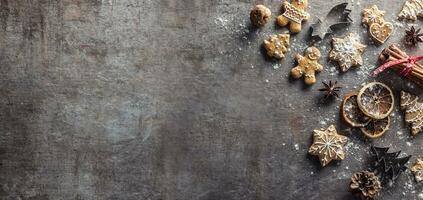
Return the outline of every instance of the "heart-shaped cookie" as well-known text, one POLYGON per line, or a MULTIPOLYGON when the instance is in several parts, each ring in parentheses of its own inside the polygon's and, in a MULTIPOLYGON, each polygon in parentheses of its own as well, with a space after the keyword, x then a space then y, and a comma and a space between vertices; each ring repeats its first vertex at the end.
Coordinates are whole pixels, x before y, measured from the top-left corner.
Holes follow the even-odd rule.
POLYGON ((381 44, 382 44, 389 38, 393 31, 393 27, 392 23, 388 22, 383 22, 382 24, 374 23, 371 24, 369 28, 369 33, 371 38, 381 44))

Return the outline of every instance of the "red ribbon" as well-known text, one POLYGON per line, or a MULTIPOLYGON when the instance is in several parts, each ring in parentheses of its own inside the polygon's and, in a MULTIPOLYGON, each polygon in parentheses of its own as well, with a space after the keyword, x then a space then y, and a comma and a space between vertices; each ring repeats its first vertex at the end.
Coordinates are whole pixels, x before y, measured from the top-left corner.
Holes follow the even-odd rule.
POLYGON ((416 62, 417 62, 423 59, 423 56, 410 56, 404 59, 396 60, 387 62, 379 67, 373 71, 371 75, 374 77, 385 70, 399 64, 404 64, 405 66, 400 72, 399 70, 399 75, 404 76, 408 76, 412 71, 415 66, 416 62))

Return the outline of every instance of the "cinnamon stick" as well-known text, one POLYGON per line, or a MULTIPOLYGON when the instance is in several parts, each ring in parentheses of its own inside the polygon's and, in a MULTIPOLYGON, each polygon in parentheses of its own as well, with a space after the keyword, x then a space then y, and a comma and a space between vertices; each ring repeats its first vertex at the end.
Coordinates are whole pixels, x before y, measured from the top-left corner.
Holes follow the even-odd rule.
MULTIPOLYGON (((384 49, 381 54, 379 58, 379 60, 383 63, 396 60, 409 58, 408 57, 408 55, 394 44, 393 44, 386 48, 384 49)), ((411 73, 407 76, 406 77, 421 86, 423 86, 423 67, 420 63, 416 63, 411 73)), ((391 67, 396 71, 398 71, 403 69, 407 65, 401 64, 391 67)))

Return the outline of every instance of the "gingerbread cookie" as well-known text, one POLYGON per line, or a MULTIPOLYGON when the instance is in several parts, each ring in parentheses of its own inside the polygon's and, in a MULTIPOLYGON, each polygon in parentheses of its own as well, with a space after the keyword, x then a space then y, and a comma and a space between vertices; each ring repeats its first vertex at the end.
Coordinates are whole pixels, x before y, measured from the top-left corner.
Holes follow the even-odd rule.
POLYGON ((290 25, 290 29, 293 33, 297 33, 301 31, 301 25, 302 21, 307 21, 310 17, 310 15, 305 11, 307 7, 308 3, 308 0, 291 0, 291 3, 285 1, 283 4, 284 13, 281 15, 277 17, 277 21, 278 25, 283 26, 287 26, 288 24, 290 25))
POLYGON ((361 56, 363 53, 366 47, 366 45, 361 44, 358 39, 358 35, 354 33, 351 33, 344 38, 333 38, 332 41, 332 49, 329 54, 329 59, 335 61, 337 61, 340 66, 341 71, 343 72, 347 71, 350 67, 354 66, 358 66, 362 65, 363 61, 361 56))
POLYGON ((269 9, 263 5, 256 5, 250 13, 250 19, 252 24, 257 27, 261 27, 263 26, 270 21, 271 17, 271 13, 270 9, 269 9))
POLYGON ((363 9, 362 16, 362 23, 367 25, 375 23, 382 24, 384 21, 384 17, 385 11, 380 11, 376 5, 373 5, 373 6, 363 9))
POLYGON ((416 162, 411 168, 411 170, 415 177, 416 182, 418 182, 423 181, 423 160, 419 159, 418 158, 416 162))
POLYGON ((418 17, 423 17, 423 0, 407 0, 404 5, 401 11, 398 15, 399 19, 406 19, 414 21, 417 20, 418 17))
POLYGON ((389 38, 393 31, 393 27, 392 23, 388 22, 383 22, 385 23, 379 24, 375 23, 370 26, 369 31, 370 37, 374 40, 380 44, 382 44, 389 38))
POLYGON ((313 142, 309 149, 309 153, 312 155, 318 156, 321 164, 323 167, 333 160, 342 160, 345 158, 344 147, 347 142, 347 137, 338 134, 336 130, 334 125, 330 125, 326 130, 314 130, 313 137, 313 142))
POLYGON ((264 41, 263 45, 267 52, 268 56, 273 57, 279 59, 281 59, 285 57, 285 54, 288 50, 290 35, 288 34, 278 34, 270 37, 269 39, 265 40, 264 41))
POLYGON ((400 104, 400 109, 404 111, 405 115, 405 122, 409 124, 411 128, 411 134, 414 136, 422 132, 423 128, 423 101, 420 100, 418 96, 409 93, 404 91, 401 91, 400 104))
POLYGON ((315 73, 323 70, 323 66, 322 65, 318 63, 318 61, 321 56, 320 50, 315 47, 308 47, 305 51, 303 56, 299 55, 301 54, 296 54, 295 58, 296 58, 298 65, 291 70, 291 74, 294 78, 298 79, 304 76, 304 80, 306 84, 310 85, 315 83, 316 82, 315 73))
POLYGON ((385 11, 383 11, 379 10, 377 6, 373 4, 373 6, 367 8, 363 10, 362 15, 362 23, 367 25, 369 28, 369 35, 372 39, 380 44, 382 44, 389 38, 393 31, 393 27, 392 23, 388 22, 385 22, 384 17, 385 11))

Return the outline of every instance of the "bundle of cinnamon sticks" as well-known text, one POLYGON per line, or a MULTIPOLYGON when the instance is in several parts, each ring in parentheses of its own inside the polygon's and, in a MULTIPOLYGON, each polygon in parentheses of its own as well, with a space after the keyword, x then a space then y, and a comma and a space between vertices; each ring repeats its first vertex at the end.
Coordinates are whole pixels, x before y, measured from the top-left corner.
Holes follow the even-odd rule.
MULTIPOLYGON (((408 58, 409 56, 403 51, 394 44, 393 44, 386 48, 382 51, 382 52, 379 57, 379 60, 382 64, 387 62, 404 59, 408 58)), ((423 87, 423 65, 415 62, 415 66, 414 66, 412 71, 405 77, 416 83, 422 87, 423 87)), ((406 65, 404 64, 399 64, 392 67, 395 71, 399 71, 403 69, 406 65)))

